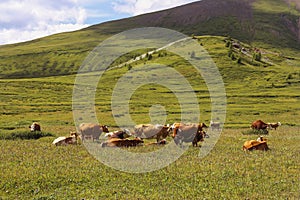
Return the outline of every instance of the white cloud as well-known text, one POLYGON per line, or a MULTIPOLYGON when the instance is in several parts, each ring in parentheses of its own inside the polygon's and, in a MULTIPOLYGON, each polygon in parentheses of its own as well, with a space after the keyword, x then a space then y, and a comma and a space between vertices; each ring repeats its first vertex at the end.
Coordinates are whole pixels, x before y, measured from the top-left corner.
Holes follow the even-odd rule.
POLYGON ((196 1, 194 0, 163 0, 165 1, 159 0, 151 0, 153 1, 145 0, 118 0, 115 2, 113 2, 113 6, 115 11, 122 13, 126 13, 134 15, 137 15, 156 11, 166 9, 185 4, 190 3, 196 1))
POLYGON ((31 0, 5 0, 0 2, 0 44, 14 43, 33 39, 56 33, 75 30, 88 26, 84 23, 87 17, 86 10, 78 6, 74 0, 53 0, 49 1, 31 0))
POLYGON ((61 32, 77 30, 93 24, 109 20, 117 19, 164 9, 184 4, 195 1, 196 0, 151 0, 153 1, 147 0, 0 0, 0 45, 4 44, 20 42, 30 40, 41 37, 61 32))

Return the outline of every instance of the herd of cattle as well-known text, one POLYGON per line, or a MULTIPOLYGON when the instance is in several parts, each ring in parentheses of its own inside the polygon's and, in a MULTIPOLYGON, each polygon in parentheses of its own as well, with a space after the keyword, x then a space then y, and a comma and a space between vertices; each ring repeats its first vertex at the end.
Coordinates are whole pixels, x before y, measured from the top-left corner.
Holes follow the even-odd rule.
MULTIPOLYGON (((146 145, 163 145, 167 143, 166 138, 171 135, 176 145, 181 145, 184 143, 192 143, 192 145, 197 147, 199 142, 203 142, 205 138, 209 138, 208 134, 206 133, 205 128, 211 128, 212 131, 221 130, 221 123, 211 121, 209 126, 203 123, 190 123, 186 124, 181 122, 170 125, 162 125, 144 124, 136 125, 131 131, 127 129, 109 132, 108 127, 109 126, 90 123, 84 123, 80 124, 78 132, 71 132, 69 136, 58 137, 52 143, 57 146, 60 145, 77 144, 80 140, 83 142, 94 141, 98 141, 102 133, 107 140, 101 143, 101 147, 127 147, 143 145, 144 143, 143 139, 156 139, 156 142, 149 143, 146 145)), ((247 151, 256 150, 268 150, 267 140, 261 136, 255 140, 246 141, 243 146, 243 150, 247 151)), ((280 122, 274 123, 266 123, 260 120, 256 120, 251 125, 252 130, 260 130, 275 129, 282 124, 280 122)), ((41 126, 35 122, 29 127, 32 131, 41 131, 41 126)))

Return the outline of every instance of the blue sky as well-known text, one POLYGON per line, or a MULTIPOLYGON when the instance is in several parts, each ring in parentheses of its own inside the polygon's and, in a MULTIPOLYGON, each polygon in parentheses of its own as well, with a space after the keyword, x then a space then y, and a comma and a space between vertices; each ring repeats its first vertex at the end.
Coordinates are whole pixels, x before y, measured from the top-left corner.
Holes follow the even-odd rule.
POLYGON ((77 30, 91 25, 113 20, 165 9, 193 2, 197 0, 151 0, 153 1, 147 0, 1 0, 0 5, 0 45, 21 42, 30 40, 61 32, 77 30))

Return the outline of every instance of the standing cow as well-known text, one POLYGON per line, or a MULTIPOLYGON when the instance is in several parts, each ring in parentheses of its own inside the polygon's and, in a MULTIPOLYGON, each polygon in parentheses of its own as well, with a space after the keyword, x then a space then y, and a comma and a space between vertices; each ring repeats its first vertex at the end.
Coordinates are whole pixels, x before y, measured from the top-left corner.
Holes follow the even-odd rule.
POLYGON ((200 141, 204 141, 204 139, 206 136, 206 134, 203 128, 207 128, 207 127, 204 123, 196 124, 188 124, 178 123, 174 123, 173 126, 173 134, 174 142, 181 145, 184 141, 185 143, 192 142, 193 147, 194 146, 198 146, 198 142, 200 141))
POLYGON ((257 120, 255 121, 251 124, 251 128, 253 129, 260 130, 266 130, 269 126, 269 125, 261 120, 257 120))
POLYGON ((99 140, 99 138, 102 132, 108 133, 108 127, 105 125, 100 126, 99 124, 87 123, 81 123, 79 127, 79 131, 81 135, 82 139, 83 142, 87 137, 92 138, 93 142, 95 140, 99 140))

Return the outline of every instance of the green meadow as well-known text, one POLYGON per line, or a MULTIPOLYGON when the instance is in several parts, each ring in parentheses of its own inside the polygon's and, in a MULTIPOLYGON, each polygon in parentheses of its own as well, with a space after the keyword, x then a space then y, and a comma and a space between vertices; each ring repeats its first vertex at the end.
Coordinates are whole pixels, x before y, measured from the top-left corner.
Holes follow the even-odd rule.
MULTIPOLYGON (((108 167, 95 159, 82 145, 61 146, 57 147, 51 144, 56 137, 65 136, 76 129, 73 118, 72 107, 72 96, 76 74, 32 78, 0 79, 0 110, 1 114, 0 123, 0 161, 1 176, 0 183, 0 199, 300 199, 300 175, 300 145, 300 61, 299 52, 295 51, 288 57, 278 53, 276 49, 262 49, 262 59, 258 61, 253 60, 253 51, 250 45, 235 40, 249 52, 245 54, 234 48, 231 50, 236 58, 229 57, 230 47, 226 47, 226 42, 230 39, 225 37, 199 36, 195 38, 202 47, 206 49, 220 71, 226 89, 226 118, 223 131, 217 143, 210 153, 204 158, 198 157, 200 147, 191 147, 177 160, 166 167, 157 171, 145 173, 129 173, 118 171, 108 167), (266 135, 271 150, 266 152, 242 152, 242 145, 247 140, 256 139, 259 135, 244 135, 253 120, 260 119, 266 122, 281 122, 282 126, 266 135), (28 131, 28 126, 34 121, 39 122, 45 135, 41 139, 24 140, 6 137, 16 133, 28 131), (239 63, 236 59, 241 58, 239 63)), ((138 69, 148 64, 158 63, 171 67, 183 75, 193 88, 199 103, 200 121, 208 124, 211 119, 211 97, 203 77, 184 60, 178 56, 167 51, 163 50, 141 60, 119 68, 113 68, 105 72, 99 81, 95 97, 95 109, 99 123, 109 125, 111 131, 119 129, 112 114, 111 99, 117 81, 131 69, 138 69)), ((179 102, 169 88, 155 84, 145 84, 132 94, 129 104, 130 115, 137 124, 150 122, 149 111, 152 105, 164 106, 166 113, 166 123, 170 124, 180 120, 181 112, 179 102)), ((128 148, 128 150, 142 153, 156 150, 163 147, 144 146, 128 148)), ((127 58, 135 57, 140 52, 133 52, 127 58)), ((120 58, 121 61, 129 59, 120 58)))

